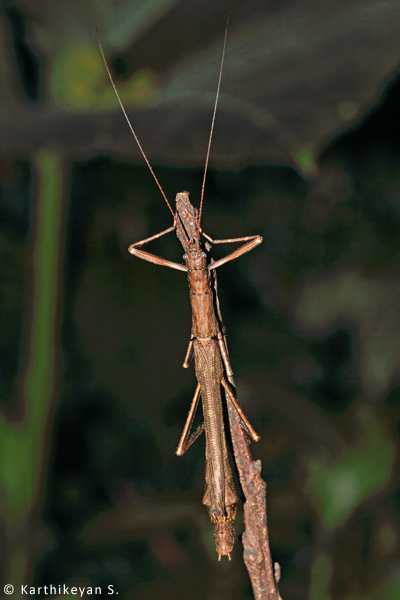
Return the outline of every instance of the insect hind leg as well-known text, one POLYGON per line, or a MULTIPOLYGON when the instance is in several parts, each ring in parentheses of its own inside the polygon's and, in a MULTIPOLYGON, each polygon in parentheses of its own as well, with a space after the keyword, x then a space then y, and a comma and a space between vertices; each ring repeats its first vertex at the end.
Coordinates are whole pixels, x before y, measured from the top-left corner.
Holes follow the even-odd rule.
POLYGON ((245 428, 250 435, 252 440, 256 442, 260 440, 260 436, 256 432, 250 423, 239 403, 234 392, 228 382, 222 377, 221 383, 233 404, 242 422, 245 426, 245 428))

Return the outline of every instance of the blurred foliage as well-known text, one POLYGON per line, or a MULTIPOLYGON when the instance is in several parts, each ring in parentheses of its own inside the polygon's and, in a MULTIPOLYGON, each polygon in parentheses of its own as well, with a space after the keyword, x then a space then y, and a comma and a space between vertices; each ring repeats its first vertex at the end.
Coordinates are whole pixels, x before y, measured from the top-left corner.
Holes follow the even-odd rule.
POLYGON ((343 520, 348 518, 353 509, 357 507, 371 495, 376 494, 381 488, 385 488, 392 472, 395 449, 392 443, 390 432, 381 422, 376 420, 366 413, 361 415, 366 432, 357 439, 357 445, 352 447, 348 457, 340 457, 340 462, 332 466, 324 464, 318 459, 309 465, 309 480, 307 486, 321 516, 322 524, 329 529, 337 528, 343 520))
MULTIPOLYGON (((287 600, 393 600, 400 595, 400 485, 398 473, 400 401, 399 239, 400 229, 400 82, 398 78, 400 5, 396 1, 350 0, 345 6, 334 2, 144 1, 40 2, 3 0, 0 15, 0 215, 0 405, 1 583, 82 586, 114 586, 122 599, 250 598, 251 591, 238 540, 230 563, 216 561, 207 514, 202 503, 205 440, 199 440, 182 459, 174 455, 195 385, 193 369, 181 369, 191 325, 185 276, 132 258, 126 250, 129 244, 171 226, 170 215, 146 166, 127 161, 138 154, 111 88, 95 41, 96 22, 123 101, 168 198, 187 188, 195 205, 199 198, 226 17, 232 11, 221 94, 207 182, 203 227, 214 239, 261 233, 265 241, 259 249, 218 270, 218 288, 240 400, 263 439, 252 448, 268 484, 268 522, 273 557, 282 567, 281 596, 287 600)), ((180 246, 172 234, 153 243, 153 252, 180 261, 180 246)), ((224 247, 214 247, 215 258, 223 257, 224 247)))
POLYGON ((101 153, 138 160, 139 155, 115 101, 111 112, 112 92, 97 49, 95 29, 97 25, 111 67, 116 66, 116 82, 127 97, 127 108, 133 107, 136 132, 144 144, 150 161, 176 166, 203 165, 209 126, 209 113, 214 99, 222 48, 223 30, 228 13, 231 17, 218 116, 219 134, 213 142, 213 164, 230 169, 252 163, 278 162, 293 165, 307 176, 315 176, 320 149, 334 134, 355 123, 377 98, 383 82, 394 75, 400 61, 398 46, 400 6, 397 0, 348 0, 344 6, 333 0, 282 0, 278 3, 258 0, 185 0, 97 0, 65 1, 3 0, 3 19, 0 29, 0 74, 3 83, 0 96, 2 102, 0 151, 26 154, 41 146, 59 146, 61 139, 63 152, 73 160, 101 153))
MULTIPOLYGON (((70 108, 75 109, 108 109, 115 108, 116 96, 108 81, 104 81, 104 64, 97 46, 91 45, 73 44, 60 54, 54 64, 52 80, 52 90, 54 98, 70 108)), ((152 98, 157 87, 155 75, 150 69, 143 68, 138 70, 128 81, 119 86, 119 94, 125 106, 147 104, 152 98)))

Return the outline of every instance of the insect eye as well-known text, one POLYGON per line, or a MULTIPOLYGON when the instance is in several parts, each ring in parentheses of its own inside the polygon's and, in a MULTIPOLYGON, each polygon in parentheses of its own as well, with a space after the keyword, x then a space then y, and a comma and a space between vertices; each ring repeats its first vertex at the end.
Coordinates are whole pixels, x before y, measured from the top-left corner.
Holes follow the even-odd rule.
POLYGON ((185 253, 183 256, 184 261, 185 260, 187 259, 187 255, 185 253))
POLYGON ((207 257, 206 253, 203 252, 202 255, 203 258, 206 258, 207 257))

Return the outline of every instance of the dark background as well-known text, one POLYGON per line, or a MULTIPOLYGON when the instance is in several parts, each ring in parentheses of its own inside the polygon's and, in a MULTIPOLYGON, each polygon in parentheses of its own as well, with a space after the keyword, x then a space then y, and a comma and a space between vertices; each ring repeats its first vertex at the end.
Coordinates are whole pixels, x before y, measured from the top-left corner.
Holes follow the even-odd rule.
MULTIPOLYGON (((193 369, 181 369, 190 333, 189 299, 185 274, 142 262, 128 254, 127 245, 171 226, 171 215, 136 146, 113 93, 96 42, 96 23, 117 85, 139 139, 170 202, 178 191, 190 190, 192 203, 198 205, 227 15, 230 20, 223 77, 206 187, 203 227, 215 239, 261 233, 265 241, 255 251, 219 269, 218 288, 239 398, 262 440, 251 451, 261 461, 266 482, 271 553, 282 569, 281 594, 284 600, 394 600, 400 597, 400 492, 398 470, 400 399, 400 242, 400 6, 397 1, 180 1, 3 0, 0 4, 0 328, 0 537, 0 585, 10 584, 102 586, 102 598, 111 584, 121 599, 241 599, 253 597, 237 540, 231 563, 217 561, 208 515, 202 504, 205 439, 200 439, 182 459, 174 455, 196 384, 193 369)), ((155 253, 180 262, 183 249, 172 234, 152 245, 155 253)), ((216 246, 213 256, 222 257, 229 249, 216 246)), ((242 513, 239 509, 236 533, 242 532, 242 513)))

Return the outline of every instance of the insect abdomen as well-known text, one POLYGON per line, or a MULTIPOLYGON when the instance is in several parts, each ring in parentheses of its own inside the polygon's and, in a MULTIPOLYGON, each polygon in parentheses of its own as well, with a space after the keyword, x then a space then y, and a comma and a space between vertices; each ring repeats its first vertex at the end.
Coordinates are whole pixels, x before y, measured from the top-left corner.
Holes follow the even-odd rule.
POLYGON ((224 555, 229 554, 233 545, 233 522, 236 511, 237 495, 234 487, 232 474, 228 459, 224 428, 220 387, 223 374, 222 361, 217 340, 210 339, 196 339, 194 343, 194 354, 196 375, 200 384, 204 417, 206 440, 206 484, 203 502, 208 508, 214 527, 214 535, 218 552, 224 555))

